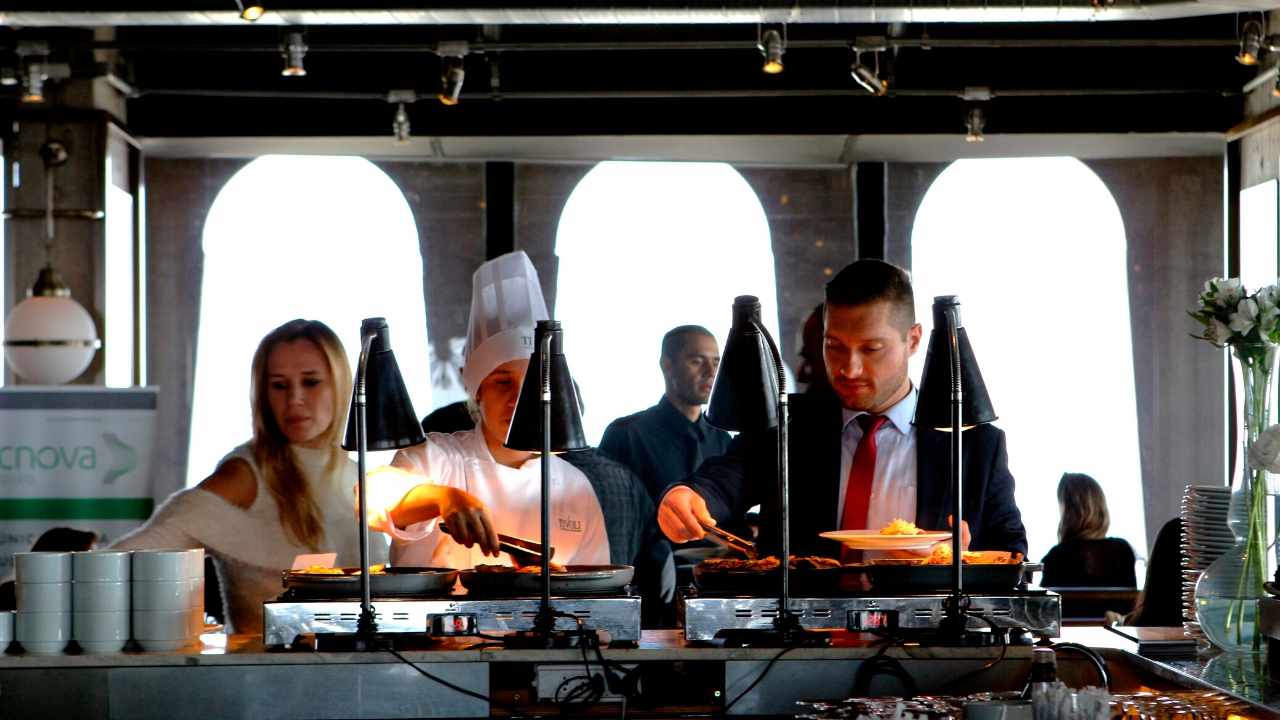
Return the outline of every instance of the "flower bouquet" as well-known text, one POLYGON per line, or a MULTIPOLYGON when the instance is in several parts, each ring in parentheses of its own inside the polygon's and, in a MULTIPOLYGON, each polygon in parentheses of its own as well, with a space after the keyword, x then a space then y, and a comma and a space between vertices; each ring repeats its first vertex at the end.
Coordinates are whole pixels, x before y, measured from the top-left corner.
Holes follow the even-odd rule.
POLYGON ((1220 348, 1230 348, 1238 363, 1242 387, 1244 463, 1240 481, 1233 490, 1227 522, 1236 543, 1203 572, 1196 587, 1197 620, 1213 644, 1230 651, 1261 652, 1262 638, 1256 622, 1257 600, 1265 594, 1264 583, 1269 579, 1267 531, 1268 469, 1280 467, 1280 429, 1260 432, 1270 420, 1270 385, 1273 372, 1276 346, 1280 339, 1280 289, 1271 284, 1250 295, 1238 279, 1215 278, 1208 281, 1199 297, 1199 306, 1189 314, 1205 327, 1199 337, 1220 348))

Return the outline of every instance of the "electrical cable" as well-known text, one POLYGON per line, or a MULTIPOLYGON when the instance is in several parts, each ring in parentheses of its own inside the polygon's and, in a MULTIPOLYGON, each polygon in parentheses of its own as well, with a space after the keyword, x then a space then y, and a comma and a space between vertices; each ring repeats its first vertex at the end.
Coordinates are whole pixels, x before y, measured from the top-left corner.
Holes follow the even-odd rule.
POLYGON ((1069 650, 1074 651, 1083 655, 1089 660, 1094 667, 1104 687, 1109 691, 1111 688, 1111 681, 1109 672, 1107 669, 1105 660, 1092 649, 1078 643, 1070 642, 1060 642, 1049 645, 1056 652, 1059 650, 1069 650))
POLYGON ((769 661, 764 669, 746 689, 727 704, 725 706, 722 712, 725 714, 738 702, 749 693, 762 681, 772 668, 776 662, 789 652, 798 648, 798 646, 791 646, 783 649, 772 658, 769 661))
POLYGON ((882 636, 886 640, 876 654, 861 663, 855 674, 851 694, 856 697, 868 696, 871 681, 878 675, 886 675, 898 680, 904 692, 903 697, 915 697, 918 693, 918 687, 915 681, 898 660, 887 656, 888 650, 903 643, 905 638, 891 634, 882 636))
POLYGON ((483 701, 492 707, 496 706, 514 713, 516 708, 493 700, 487 696, 456 685, 425 670, 403 656, 388 644, 381 648, 429 679, 443 686, 461 694, 483 701))
POLYGON ((1000 639, 1000 654, 994 659, 976 669, 957 676, 943 685, 944 690, 950 688, 962 682, 978 676, 994 667, 1006 658, 1008 645, 1006 634, 989 618, 977 613, 970 612, 966 614, 985 622, 1000 639))

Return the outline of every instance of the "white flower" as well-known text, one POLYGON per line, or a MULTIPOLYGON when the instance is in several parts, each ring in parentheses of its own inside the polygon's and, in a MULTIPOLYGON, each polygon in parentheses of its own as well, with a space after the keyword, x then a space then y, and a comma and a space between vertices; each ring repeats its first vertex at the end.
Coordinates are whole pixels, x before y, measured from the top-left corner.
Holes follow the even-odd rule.
POLYGON ((1249 448, 1248 457, 1251 467, 1255 469, 1263 469, 1273 473, 1280 473, 1280 425, 1273 425, 1260 433, 1256 441, 1250 444, 1249 448))
POLYGON ((1257 323, 1260 334, 1265 341, 1274 342, 1278 327, 1278 320, 1280 320, 1280 308, 1272 307, 1260 309, 1257 323))
POLYGON ((1216 345, 1220 346, 1225 345, 1232 335, 1232 331, 1226 324, 1215 318, 1210 320, 1206 327, 1206 331, 1205 338, 1216 345))
POLYGON ((1259 289, 1255 294, 1254 298, 1258 305, 1260 311, 1264 312, 1270 309, 1276 308, 1280 301, 1280 289, 1275 285, 1269 285, 1259 289))
POLYGON ((1231 314, 1229 318, 1229 326, 1231 330, 1243 335, 1247 335, 1257 323, 1258 313, 1258 305, 1252 298, 1245 298, 1238 303, 1236 312, 1231 314))
POLYGON ((1224 308, 1228 308, 1235 307, 1244 296, 1244 290, 1241 281, 1237 278, 1231 278, 1227 279, 1215 279, 1214 284, 1216 287, 1216 297, 1213 298, 1218 305, 1224 308))

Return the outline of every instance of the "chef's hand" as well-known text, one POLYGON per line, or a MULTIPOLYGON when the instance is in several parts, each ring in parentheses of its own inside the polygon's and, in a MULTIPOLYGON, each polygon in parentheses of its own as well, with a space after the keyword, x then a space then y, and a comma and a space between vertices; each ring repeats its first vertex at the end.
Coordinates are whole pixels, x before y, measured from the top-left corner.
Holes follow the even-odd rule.
POLYGON ((672 542, 681 543, 702 539, 705 535, 702 524, 716 526, 716 520, 710 516, 704 499, 689 486, 678 486, 665 493, 658 510, 658 522, 662 531, 672 542))
POLYGON ((478 544, 485 555, 497 557, 500 551, 496 530, 482 502, 465 491, 451 487, 435 486, 440 491, 437 500, 441 522, 447 527, 447 532, 457 543, 469 548, 478 544))
MULTIPOLYGON (((962 551, 967 551, 970 545, 971 535, 968 523, 962 520, 961 523, 961 541, 962 551)), ((947 520, 948 527, 950 528, 954 527, 954 519, 953 515, 948 515, 947 520)))

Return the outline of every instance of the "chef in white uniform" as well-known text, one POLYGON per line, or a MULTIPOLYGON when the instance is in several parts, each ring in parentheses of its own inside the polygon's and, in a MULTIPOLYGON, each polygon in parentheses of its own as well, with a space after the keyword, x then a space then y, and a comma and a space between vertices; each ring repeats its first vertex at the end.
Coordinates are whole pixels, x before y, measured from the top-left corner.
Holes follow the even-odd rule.
MULTIPOLYGON (((475 429, 449 434, 429 433, 426 443, 398 451, 391 466, 369 473, 369 525, 392 536, 392 564, 466 569, 480 563, 512 565, 510 557, 497 551, 497 532, 535 540, 540 538, 540 456, 507 448, 504 444, 532 349, 535 323, 549 318, 535 268, 522 250, 486 262, 473 274, 473 293, 462 377, 478 425, 475 429), (441 532, 440 519, 447 525, 450 533, 441 532)), ((608 564, 609 548, 600 505, 586 475, 565 461, 552 455, 550 478, 550 536, 556 562, 564 564, 608 564)))

